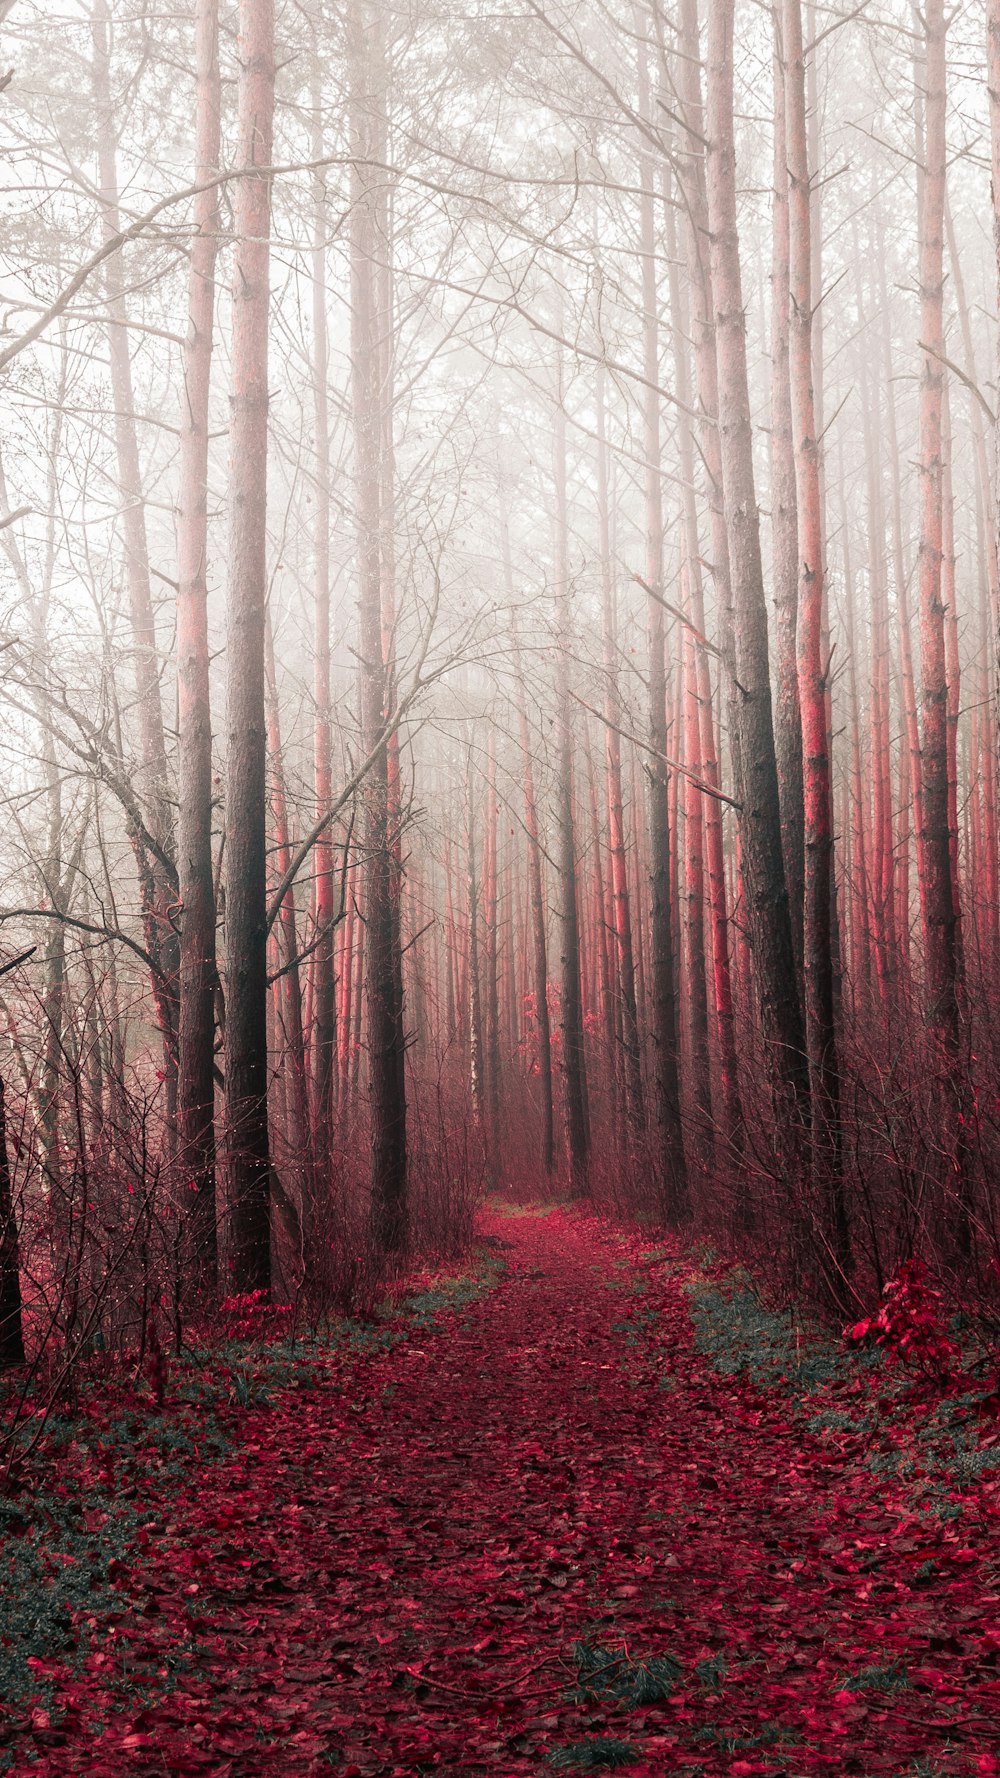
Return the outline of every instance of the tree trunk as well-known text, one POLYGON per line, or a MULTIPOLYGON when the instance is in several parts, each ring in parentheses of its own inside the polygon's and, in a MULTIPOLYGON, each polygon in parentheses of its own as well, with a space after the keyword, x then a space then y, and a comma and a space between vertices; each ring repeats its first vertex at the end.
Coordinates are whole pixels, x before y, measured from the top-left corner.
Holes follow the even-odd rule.
MULTIPOLYGON (((332 806, 330 638, 330 521, 331 511, 326 242, 328 223, 324 170, 318 169, 313 173, 312 254, 313 410, 315 466, 314 557, 314 782, 317 820, 332 806)), ((318 839, 314 854, 315 912, 317 944, 311 963, 314 985, 311 1069, 313 1097, 313 1150, 317 1166, 317 1184, 328 1176, 333 1138, 335 1089, 336 1017, 334 942, 335 865, 329 826, 318 839)), ((312 87, 312 155, 317 162, 324 153, 320 48, 316 46, 312 87)))
POLYGON ((467 750, 466 769, 466 838, 468 937, 468 1023, 469 1089, 473 1119, 479 1139, 484 1138, 484 1107, 485 1103, 481 965, 480 960, 480 895, 475 814, 476 808, 476 777, 471 744, 467 750))
MULTIPOLYGON (((551 1025, 548 1001, 548 969, 542 853, 533 765, 533 749, 528 720, 526 689, 515 621, 512 610, 512 627, 519 725, 522 752, 528 880, 531 922, 535 1024, 538 1047, 538 1073, 542 1112, 542 1165, 546 1177, 551 1175, 555 1163, 551 1025)), ((504 541, 505 561, 509 561, 509 545, 504 541)))
MULTIPOLYGON (((228 643, 226 850, 226 1002, 225 1064, 229 1152, 229 1187, 233 1288, 240 1293, 270 1290, 270 1165, 267 1104, 266 855, 265 613, 267 592, 266 550, 270 177, 252 174, 237 181, 234 196, 236 245, 233 286, 228 643)), ((249 168, 271 164, 275 73, 273 0, 240 0, 239 165, 249 168)))
POLYGON ((621 1040, 623 1056, 626 1112, 633 1140, 644 1135, 646 1118, 641 1059, 622 782, 620 729, 623 725, 618 674, 616 620, 609 522, 610 503, 606 425, 605 378, 601 371, 597 395, 598 448, 597 457, 598 508, 600 535, 603 663, 604 668, 606 733, 605 754, 609 860, 616 987, 621 1010, 621 1040))
POLYGON ((388 249, 384 175, 375 165, 384 151, 385 55, 381 7, 366 0, 353 0, 348 17, 350 84, 351 189, 350 235, 352 392, 355 496, 358 531, 360 599, 359 610, 362 742, 366 755, 376 756, 364 786, 365 936, 368 1077, 372 1163, 371 1230, 376 1246, 387 1254, 401 1254, 407 1244, 407 1119, 399 921, 398 821, 393 820, 394 759, 385 734, 392 680, 383 617, 385 528, 386 370, 382 333, 388 335, 392 318, 384 307, 384 265, 388 249))
POLYGON ((483 865, 484 966, 483 973, 483 1011, 484 1073, 490 1166, 495 1182, 497 1175, 501 1126, 500 1117, 500 1028, 498 958, 498 818, 495 735, 491 732, 488 741, 486 823, 483 865))
POLYGON ((790 264, 789 175, 786 141, 786 76, 781 7, 774 8, 774 177, 771 331, 771 481, 772 573, 775 614, 775 736, 784 859, 797 970, 802 981, 805 862, 802 739, 797 657, 799 578, 798 521, 789 360, 790 264))
MULTIPOLYGON (((212 740, 207 603, 209 416, 219 210, 218 189, 212 186, 197 197, 189 264, 188 330, 184 351, 184 394, 180 427, 177 535, 178 883, 181 904, 178 1117, 182 1179, 195 1189, 190 1212, 195 1275, 211 1290, 217 1275, 214 1079, 216 960, 216 918, 212 848, 212 740)), ((221 96, 218 56, 218 0, 195 0, 195 182, 210 181, 220 162, 221 96)))
MULTIPOLYGON (((996 263, 996 299, 1000 303, 1000 0, 987 0, 986 19, 986 69, 989 104, 991 151, 991 189, 993 232, 996 263)), ((998 411, 994 432, 994 484, 988 547, 991 553, 992 584, 1000 584, 1000 411, 998 411)), ((994 736, 993 755, 996 768, 1000 773, 1000 601, 993 610, 992 650, 994 666, 994 736)), ((1000 805, 1000 785, 995 790, 994 800, 1000 805)))
POLYGON ((570 656, 572 645, 571 595, 569 582, 566 431, 562 361, 559 357, 554 417, 555 543, 555 608, 556 786, 561 943, 560 952, 561 1020, 564 1086, 564 1112, 571 1195, 584 1196, 588 1190, 589 1136, 587 1120, 573 773, 573 730, 570 693, 570 656))
MULTIPOLYGON (((639 221, 643 303, 643 421, 645 565, 649 651, 649 827, 651 900, 650 933, 651 1019, 653 1051, 653 1114, 655 1122, 655 1156, 664 1221, 675 1224, 690 1214, 690 1197, 681 1121, 675 948, 672 910, 670 788, 666 759, 668 753, 666 664, 664 610, 657 597, 662 585, 663 527, 660 463, 659 365, 652 160, 644 153, 639 162, 641 196, 639 221)), ((647 116, 650 110, 645 45, 639 45, 639 112, 647 116)))
POLYGON ((0 1368, 7 1368, 24 1362, 21 1309, 19 1243, 11 1180, 6 1132, 4 1081, 0 1077, 0 1368))
POLYGON ((839 1068, 834 1013, 833 863, 834 855, 832 782, 829 749, 822 520, 819 450, 813 395, 811 199, 806 130, 805 79, 800 0, 783 0, 786 141, 789 181, 789 369, 797 509, 799 593, 796 636, 799 700, 801 717, 805 864, 803 924, 803 979, 812 1118, 812 1161, 818 1196, 825 1210, 827 1236, 840 1269, 846 1272, 850 1263, 846 1198, 843 1187, 839 1068))
POLYGON ((970 1241, 962 1168, 957 1078, 959 1035, 956 899, 949 828, 949 696, 943 576, 945 547, 944 520, 944 222, 946 162, 946 25, 944 0, 930 0, 925 10, 924 70, 925 118, 922 177, 919 181, 920 376, 918 461, 920 542, 917 566, 917 587, 923 724, 921 754, 921 858, 927 1021, 938 1055, 945 1150, 953 1159, 960 1186, 955 1232, 962 1248, 970 1241))
POLYGON ((801 1133, 808 1120, 809 1080, 784 866, 768 660, 767 621, 754 476, 741 271, 738 245, 733 125, 732 8, 727 0, 709 0, 707 122, 707 198, 716 329, 720 452, 734 613, 734 669, 741 871, 762 1028, 778 1088, 782 1165, 793 1165, 801 1156, 801 1133))
MULTIPOLYGON (((178 895, 174 829, 159 678, 159 665, 145 514, 145 493, 141 473, 121 256, 113 256, 106 272, 109 350, 118 477, 122 501, 126 581, 133 646, 141 773, 138 790, 152 844, 133 827, 130 837, 138 865, 145 946, 154 964, 152 990, 162 1037, 167 1109, 166 1132, 168 1150, 173 1150, 176 1132, 177 1034, 179 944, 171 917, 178 895)), ((111 85, 111 26, 107 0, 95 0, 92 24, 94 89, 99 172, 105 239, 115 236, 120 227, 116 142, 111 85)))
MULTIPOLYGON (((694 349, 699 451, 704 467, 709 516, 711 571, 716 600, 729 724, 729 745, 733 775, 738 776, 738 740, 735 699, 733 614, 728 534, 723 501, 721 447, 718 420, 718 381, 705 179, 704 128, 697 0, 680 0, 681 44, 676 66, 677 88, 688 129, 684 167, 686 257, 694 349)), ((751 1213, 740 1162, 743 1146, 743 1118, 733 1005, 728 906, 720 804, 707 798, 706 844, 712 911, 712 942, 722 1090, 728 1143, 738 1182, 741 1218, 745 1221, 751 1213)), ((722 777, 707 656, 702 654, 699 677, 703 724, 702 749, 707 782, 721 788, 722 777)), ((704 605, 694 618, 704 632, 704 605)), ((703 597, 700 579, 692 587, 697 598, 703 597)))

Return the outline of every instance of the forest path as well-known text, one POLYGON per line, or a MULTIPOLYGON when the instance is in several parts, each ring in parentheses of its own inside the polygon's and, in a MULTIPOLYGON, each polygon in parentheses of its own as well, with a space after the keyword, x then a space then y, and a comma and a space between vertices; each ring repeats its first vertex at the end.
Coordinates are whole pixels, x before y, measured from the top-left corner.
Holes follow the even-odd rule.
POLYGON ((813 1440, 792 1424, 784 1397, 722 1378, 696 1349, 681 1268, 564 1211, 489 1216, 485 1230, 509 1266, 499 1286, 424 1336, 418 1330, 389 1352, 353 1361, 343 1380, 245 1415, 239 1448, 160 1515, 147 1566, 131 1578, 135 1609, 116 1629, 117 1653, 147 1672, 182 1631, 192 1647, 188 1669, 92 1737, 93 1698, 108 1640, 77 1697, 78 1723, 62 1747, 37 1745, 17 1773, 187 1773, 362 1778, 434 1771, 509 1775, 621 1765, 633 1774, 965 1774, 1000 1771, 995 1594, 967 1590, 977 1551, 949 1547, 947 1526, 914 1527, 885 1489, 859 1488, 850 1448, 813 1440), (933 1556, 946 1586, 921 1590, 916 1570, 933 1556), (578 1690, 580 1641, 592 1645, 589 1697, 578 1690), (869 1669, 883 1675, 860 1690, 843 1689, 843 1678, 869 1669))

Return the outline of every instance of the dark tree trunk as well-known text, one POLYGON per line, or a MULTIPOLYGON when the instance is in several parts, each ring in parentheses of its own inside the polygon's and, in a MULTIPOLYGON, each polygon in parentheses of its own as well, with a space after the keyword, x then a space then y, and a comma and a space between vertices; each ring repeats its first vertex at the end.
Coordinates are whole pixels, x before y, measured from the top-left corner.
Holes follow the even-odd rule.
POLYGON ((771 479, 772 573, 775 614, 775 732, 784 861, 797 969, 802 978, 805 857, 802 744, 797 662, 798 564, 798 527, 789 363, 790 255, 789 234, 789 186, 785 115, 786 70, 784 62, 781 4, 774 9, 774 174, 771 343, 771 479))
MULTIPOLYGON (((670 786, 667 765, 667 698, 664 609, 656 596, 662 589, 663 525, 660 471, 659 356, 656 289, 653 172, 650 156, 640 158, 640 241, 643 271, 643 441, 645 464, 645 580, 648 588, 649 684, 649 736, 650 952, 651 1028, 653 1051, 653 1084, 652 1105, 662 1215, 669 1224, 683 1220, 690 1212, 689 1186, 681 1123, 676 973, 671 874, 670 786)), ((644 48, 640 48, 640 110, 649 111, 648 79, 644 48)))
POLYGON ((561 1022, 564 1086, 564 1112, 571 1192, 575 1196, 585 1196, 589 1188, 589 1135, 587 1114, 573 775, 573 726, 571 718, 570 659, 572 644, 571 595, 569 581, 566 435, 562 363, 560 357, 555 402, 555 449, 554 453, 556 570, 555 575, 555 665, 557 774, 556 783, 557 838, 559 875, 561 1022))
POLYGON ((833 808, 828 724, 827 649, 824 633, 824 577, 820 467, 813 387, 811 201, 807 146, 804 62, 800 0, 783 0, 786 141, 789 175, 789 359, 798 538, 797 664, 801 721, 805 859, 803 930, 803 987, 811 1098, 813 1170, 831 1247, 842 1274, 850 1267, 850 1248, 841 1156, 840 1081, 834 1013, 835 989, 833 912, 833 808))
POLYGON ((0 1369, 22 1363, 24 1359, 21 1311, 20 1271, 18 1233, 13 1200, 6 1131, 4 1083, 0 1077, 0 1369))
POLYGON ((754 475, 742 284, 737 226, 735 154, 733 124, 732 6, 725 0, 709 0, 707 122, 707 198, 716 329, 720 450, 734 614, 734 661, 741 869, 761 1022, 779 1092, 784 1165, 801 1153, 800 1134, 808 1123, 809 1082, 784 865, 768 657, 767 620, 754 475))
MULTIPOLYGON (((237 181, 234 198, 236 245, 233 287, 228 644, 226 847, 226 1015, 225 1066, 228 1122, 232 1281, 237 1293, 270 1289, 270 1164, 267 1101, 266 787, 265 647, 270 181, 267 175, 250 175, 237 181)), ((271 164, 275 69, 273 0, 241 0, 239 51, 240 165, 265 167, 271 164)))

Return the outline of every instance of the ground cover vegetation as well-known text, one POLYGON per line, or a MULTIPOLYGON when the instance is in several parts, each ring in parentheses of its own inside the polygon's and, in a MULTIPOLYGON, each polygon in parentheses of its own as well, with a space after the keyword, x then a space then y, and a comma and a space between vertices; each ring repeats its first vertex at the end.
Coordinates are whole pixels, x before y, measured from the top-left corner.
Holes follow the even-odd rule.
POLYGON ((354 1778, 435 1770, 538 1774, 550 1769, 717 1774, 981 1774, 997 1771, 1000 1638, 996 1624, 1000 1427, 996 1389, 977 1361, 952 1353, 948 1374, 835 1339, 767 1306, 732 1264, 625 1237, 570 1207, 539 1215, 486 1214, 475 1268, 405 1293, 368 1325, 339 1325, 298 1350, 284 1337, 244 1340, 205 1374, 187 1362, 170 1371, 160 1408, 148 1383, 124 1400, 106 1392, 52 1423, 32 1458, 36 1501, 8 1531, 0 1610, 4 1655, 0 1755, 16 1773, 343 1773, 354 1778))

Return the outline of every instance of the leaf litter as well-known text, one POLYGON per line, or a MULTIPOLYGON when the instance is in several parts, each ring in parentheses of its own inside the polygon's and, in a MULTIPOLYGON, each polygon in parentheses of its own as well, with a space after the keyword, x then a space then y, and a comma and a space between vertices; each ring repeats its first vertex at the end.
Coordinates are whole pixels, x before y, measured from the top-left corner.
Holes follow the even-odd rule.
MULTIPOLYGON (((5 1632, 0 1668, 20 1673, 0 1717, 0 1770, 42 1778, 75 1773, 381 1778, 432 1771, 502 1774, 619 1769, 634 1774, 944 1777, 1000 1773, 1000 1560, 997 1468, 978 1456, 995 1448, 995 1396, 966 1376, 909 1377, 869 1353, 795 1341, 722 1266, 624 1238, 565 1208, 540 1216, 490 1214, 483 1228, 508 1261, 474 1290, 427 1288, 409 1320, 313 1351, 294 1370, 247 1352, 215 1390, 207 1361, 199 1391, 169 1379, 163 1415, 120 1436, 66 1436, 41 1490, 65 1508, 92 1488, 92 1537, 114 1522, 114 1552, 63 1587, 41 1654, 15 1650, 5 1632)), ((74 1570, 74 1545, 52 1537, 52 1569, 74 1570)), ((4 1534, 3 1562, 14 1573, 26 1532, 4 1534)), ((44 1539, 29 1537, 36 1568, 44 1539)))

